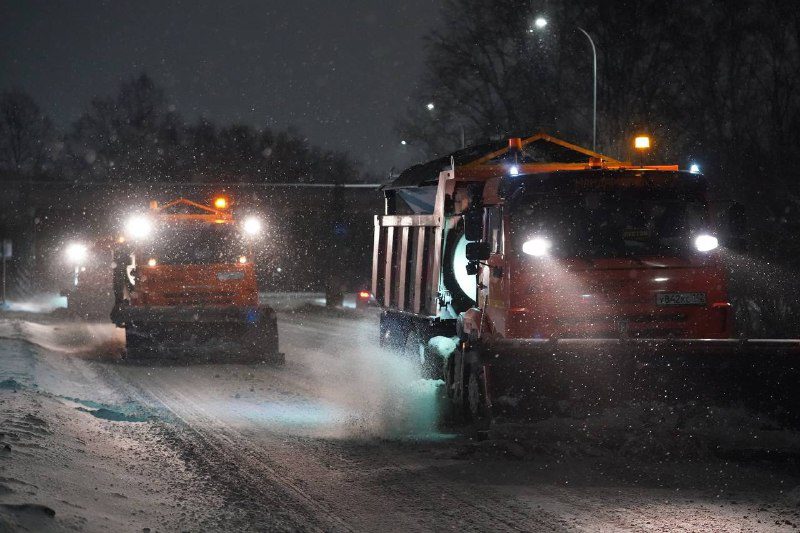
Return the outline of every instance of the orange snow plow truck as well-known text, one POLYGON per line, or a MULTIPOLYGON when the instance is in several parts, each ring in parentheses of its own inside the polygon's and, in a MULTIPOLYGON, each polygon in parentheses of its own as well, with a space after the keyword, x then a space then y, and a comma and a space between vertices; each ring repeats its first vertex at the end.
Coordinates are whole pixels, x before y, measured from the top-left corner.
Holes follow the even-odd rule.
POLYGON ((542 417, 565 411, 585 413, 620 401, 719 401, 778 411, 797 421, 797 388, 800 341, 734 338, 733 315, 728 296, 724 255, 736 253, 737 238, 724 239, 717 229, 707 198, 705 178, 698 172, 682 171, 676 166, 640 166, 621 162, 541 133, 530 138, 473 147, 454 153, 452 157, 409 168, 385 188, 386 214, 375 218, 372 291, 381 305, 380 337, 382 345, 418 358, 432 376, 441 378, 458 414, 476 421, 487 421, 497 414, 542 417))
POLYGON ((225 358, 281 362, 283 356, 279 352, 275 310, 259 302, 259 293, 253 261, 253 248, 262 229, 258 218, 252 217, 240 221, 235 218, 225 197, 217 197, 211 207, 183 198, 161 205, 152 201, 150 213, 131 216, 125 226, 125 235, 120 238, 115 252, 113 278, 115 304, 111 317, 116 326, 125 328, 127 354, 131 357, 188 351, 193 355, 213 349, 214 353, 225 353, 225 358))

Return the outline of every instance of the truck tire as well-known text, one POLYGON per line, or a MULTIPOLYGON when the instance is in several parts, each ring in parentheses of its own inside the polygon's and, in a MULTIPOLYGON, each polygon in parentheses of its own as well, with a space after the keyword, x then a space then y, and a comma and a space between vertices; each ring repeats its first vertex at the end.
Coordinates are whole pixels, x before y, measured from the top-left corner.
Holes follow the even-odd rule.
POLYGON ((475 427, 480 430, 487 429, 491 422, 491 413, 486 401, 485 386, 485 376, 483 367, 477 364, 473 364, 469 366, 466 388, 467 404, 470 420, 475 427))
POLYGON ((472 424, 479 431, 488 429, 492 419, 492 415, 486 400, 485 377, 483 367, 480 363, 480 351, 463 340, 450 358, 453 362, 445 375, 453 383, 449 387, 452 391, 453 420, 459 422, 472 424))
POLYGON ((448 387, 448 395, 451 401, 451 409, 450 418, 457 423, 464 423, 468 421, 467 406, 466 402, 467 398, 466 386, 468 377, 465 373, 466 368, 465 364, 464 343, 460 343, 459 347, 448 360, 452 361, 449 366, 448 374, 451 381, 448 387))

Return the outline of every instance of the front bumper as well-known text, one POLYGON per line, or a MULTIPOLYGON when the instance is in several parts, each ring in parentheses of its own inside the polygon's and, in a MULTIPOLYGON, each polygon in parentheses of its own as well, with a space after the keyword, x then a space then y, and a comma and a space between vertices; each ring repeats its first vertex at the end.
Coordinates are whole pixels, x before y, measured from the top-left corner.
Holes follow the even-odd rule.
POLYGON ((275 311, 267 306, 260 305, 251 307, 225 306, 119 306, 113 309, 111 315, 111 319, 118 327, 156 323, 160 324, 209 323, 254 324, 274 319, 275 311))

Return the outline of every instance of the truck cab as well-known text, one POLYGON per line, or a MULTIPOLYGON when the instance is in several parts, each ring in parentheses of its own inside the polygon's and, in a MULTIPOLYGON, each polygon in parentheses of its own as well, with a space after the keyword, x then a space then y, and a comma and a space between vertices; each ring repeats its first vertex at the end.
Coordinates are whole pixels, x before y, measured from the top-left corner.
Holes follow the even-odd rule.
POLYGON ((222 352, 257 360, 279 360, 276 317, 273 309, 259 302, 259 291, 253 259, 261 228, 258 218, 237 219, 229 208, 229 200, 222 197, 215 199, 213 207, 182 198, 163 204, 152 202, 150 212, 133 215, 127 222, 124 236, 120 237, 115 256, 114 284, 115 304, 112 319, 117 326, 125 328, 128 354, 151 354, 166 351, 195 351, 202 346, 216 345, 222 352))
POLYGON ((514 338, 731 338, 732 321, 726 288, 726 276, 717 254, 719 244, 715 225, 709 211, 703 175, 670 169, 596 166, 585 170, 526 171, 524 166, 516 173, 488 183, 475 207, 477 216, 464 219, 480 225, 482 247, 473 247, 471 259, 479 277, 476 301, 482 304, 468 311, 465 317, 467 331, 482 329, 480 336, 514 338))

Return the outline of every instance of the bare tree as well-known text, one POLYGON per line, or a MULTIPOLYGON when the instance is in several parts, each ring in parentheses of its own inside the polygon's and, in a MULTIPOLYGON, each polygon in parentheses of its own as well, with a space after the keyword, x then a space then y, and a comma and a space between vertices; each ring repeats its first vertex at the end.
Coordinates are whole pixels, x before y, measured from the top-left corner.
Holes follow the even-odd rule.
POLYGON ((27 174, 41 171, 45 165, 49 148, 49 144, 52 140, 52 129, 50 121, 42 112, 34 100, 26 93, 17 89, 13 89, 0 94, 0 166, 3 170, 16 173, 27 174))

